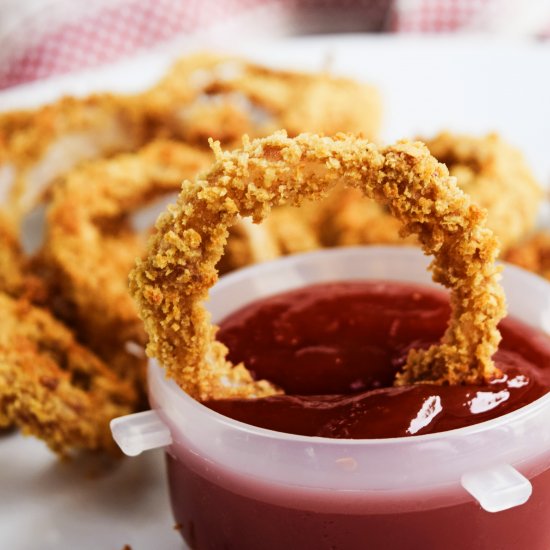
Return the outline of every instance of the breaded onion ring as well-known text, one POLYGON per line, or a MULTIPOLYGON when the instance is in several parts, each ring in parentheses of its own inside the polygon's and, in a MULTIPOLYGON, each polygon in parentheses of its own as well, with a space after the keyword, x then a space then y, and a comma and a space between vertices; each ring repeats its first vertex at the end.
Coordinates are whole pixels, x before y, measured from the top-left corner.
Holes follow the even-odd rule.
MULTIPOLYGON (((434 157, 447 166, 451 175, 456 177, 459 187, 470 196, 475 204, 487 210, 487 225, 499 239, 503 251, 518 243, 533 229, 542 198, 542 191, 528 166, 521 152, 495 133, 482 136, 473 136, 443 132, 429 140, 422 139, 434 157)), ((320 238, 324 246, 351 245, 374 243, 398 244, 402 242, 399 233, 399 223, 380 205, 362 197, 354 189, 342 189, 319 209, 320 238)))
POLYGON ((32 209, 42 198, 52 181, 64 174, 79 162, 122 151, 136 149, 143 141, 143 118, 133 100, 108 94, 101 94, 81 99, 66 97, 56 102, 34 110, 0 113, 0 200, 9 204, 10 212, 15 220, 32 209))
POLYGON ((155 86, 141 93, 132 95, 97 94, 83 98, 65 97, 52 104, 35 109, 0 114, 0 201, 9 200, 13 218, 17 220, 36 205, 55 179, 63 176, 80 162, 117 153, 134 151, 154 139, 168 138, 206 147, 208 138, 213 137, 225 144, 235 143, 245 133, 255 136, 262 136, 284 127, 295 134, 305 131, 331 134, 338 131, 361 132, 373 140, 379 128, 381 108, 379 95, 375 87, 348 79, 336 77, 323 73, 304 73, 280 71, 258 66, 241 59, 215 54, 199 53, 181 58, 155 86))
POLYGON ((122 152, 134 151, 155 138, 175 136, 174 115, 187 104, 192 102, 203 93, 204 84, 191 85, 193 76, 197 71, 213 70, 227 58, 222 56, 203 54, 196 54, 182 59, 178 64, 177 71, 170 71, 169 75, 151 89, 137 95, 94 94, 84 98, 64 97, 50 104, 33 109, 0 113, 0 202, 9 202, 11 215, 16 221, 38 203, 55 179, 63 176, 82 161, 99 158, 122 152))
POLYGON ((448 166, 450 174, 456 177, 459 185, 464 192, 470 195, 477 205, 487 210, 487 226, 492 230, 499 240, 503 251, 519 242, 534 228, 544 193, 529 167, 522 152, 497 134, 492 133, 482 136, 474 136, 444 132, 425 142, 433 156, 448 166))
POLYGON ((42 302, 45 298, 46 288, 42 281, 37 277, 30 273, 27 259, 23 253, 20 243, 18 239, 17 232, 8 214, 4 211, 0 211, 0 291, 17 298, 26 298, 34 302, 42 302))
POLYGON ((264 125, 258 124, 263 134, 284 128, 292 137, 305 131, 330 135, 340 132, 360 133, 373 140, 379 131, 382 110, 380 95, 375 87, 348 78, 338 77, 325 72, 311 73, 277 70, 237 60, 226 62, 225 75, 216 79, 204 89, 210 95, 240 94, 255 109, 265 114, 264 125))
POLYGON ((40 437, 57 453, 66 454, 74 450, 116 450, 108 427, 110 419, 134 411, 137 399, 133 388, 119 379, 92 353, 78 344, 70 331, 46 311, 32 306, 26 300, 15 300, 0 292, 0 413, 0 426, 14 424, 20 427, 24 433, 40 437))
POLYGON ((183 179, 191 177, 211 162, 211 154, 190 146, 170 141, 156 141, 136 153, 119 155, 110 159, 87 163, 74 170, 55 187, 47 219, 46 240, 38 262, 42 271, 50 282, 52 299, 51 307, 57 315, 73 327, 83 343, 89 346, 124 379, 140 378, 144 359, 145 334, 127 287, 127 275, 144 248, 144 239, 132 226, 130 217, 135 212, 161 196, 179 191, 183 179))
POLYGON ((472 383, 491 378, 499 373, 491 360, 500 340, 497 324, 505 313, 504 293, 498 282, 500 270, 493 264, 498 251, 496 238, 484 225, 486 215, 460 190, 444 165, 438 163, 422 143, 403 142, 381 149, 363 139, 341 134, 333 138, 304 134, 292 139, 283 131, 251 142, 245 138, 242 150, 222 152, 219 144, 214 144, 216 162, 193 182, 185 182, 176 205, 158 219, 147 257, 138 263, 130 277, 130 287, 149 335, 148 354, 158 358, 173 378, 190 394, 200 400, 238 395, 257 396, 272 394, 279 390, 266 381, 255 381, 243 364, 233 366, 226 358, 227 348, 215 340, 215 332, 203 303, 217 278, 215 266, 221 256, 230 226, 241 216, 252 216, 257 223, 267 216, 272 206, 284 204, 298 205, 305 199, 319 198, 337 182, 360 189, 366 195, 388 206, 393 215, 403 222, 403 234, 416 234, 425 253, 435 255, 431 267, 434 279, 450 289, 452 310, 449 325, 440 343, 425 350, 411 350, 405 369, 396 380, 398 384, 418 382, 445 383, 472 383))
POLYGON ((536 273, 545 278, 550 280, 550 232, 547 230, 540 230, 532 235, 526 240, 509 250, 504 256, 504 260, 536 273))

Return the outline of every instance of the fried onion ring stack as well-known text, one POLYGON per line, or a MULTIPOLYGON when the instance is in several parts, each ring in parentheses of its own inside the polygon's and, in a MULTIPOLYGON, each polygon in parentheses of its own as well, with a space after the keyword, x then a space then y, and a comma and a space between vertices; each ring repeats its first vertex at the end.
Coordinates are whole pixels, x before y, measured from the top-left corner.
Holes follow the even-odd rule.
MULTIPOLYGON (((368 85, 322 73, 295 73, 264 68, 241 59, 215 54, 195 54, 182 59, 152 88, 133 95, 97 94, 85 98, 68 97, 35 109, 0 114, 0 201, 6 207, 0 221, 0 325, 6 337, 0 342, 0 413, 2 425, 15 424, 47 441, 53 449, 64 454, 77 449, 101 450, 110 446, 107 419, 140 408, 146 391, 144 374, 146 334, 127 289, 127 274, 145 248, 144 217, 150 216, 158 198, 180 190, 181 183, 212 160, 206 141, 211 135, 227 146, 239 142, 244 132, 257 137, 286 126, 294 133, 307 132, 359 131, 374 139, 380 122, 380 99, 377 91, 368 85), (34 258, 25 255, 17 237, 24 217, 42 202, 47 206, 45 243, 34 258)), ((232 227, 227 253, 218 267, 226 272, 238 266, 320 246, 315 231, 290 209, 280 208, 263 228, 246 219, 232 227)))

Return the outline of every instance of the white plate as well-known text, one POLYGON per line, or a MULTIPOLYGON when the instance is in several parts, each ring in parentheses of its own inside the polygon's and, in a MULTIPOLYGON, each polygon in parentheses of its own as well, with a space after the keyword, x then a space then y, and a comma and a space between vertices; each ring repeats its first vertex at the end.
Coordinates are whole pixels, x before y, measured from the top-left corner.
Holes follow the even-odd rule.
MULTIPOLYGON (((523 150, 536 175, 545 186, 550 185, 550 45, 500 42, 477 39, 368 37, 350 36, 310 37, 236 47, 231 49, 264 63, 280 67, 315 70, 329 65, 334 73, 349 75, 373 83, 381 89, 385 105, 383 139, 388 140, 419 135, 429 136, 442 129, 478 133, 496 130, 523 150)), ((141 457, 125 460, 113 471, 101 474, 95 465, 60 465, 41 442, 15 435, 0 438, 0 547, 14 550, 55 549, 121 549, 128 543, 135 550, 183 548, 179 536, 174 532, 164 477, 162 453, 150 453, 141 457)), ((171 47, 109 68, 37 83, 0 93, 0 111, 49 102, 64 93, 81 94, 102 90, 131 91, 141 89, 155 81, 182 50, 171 47)))

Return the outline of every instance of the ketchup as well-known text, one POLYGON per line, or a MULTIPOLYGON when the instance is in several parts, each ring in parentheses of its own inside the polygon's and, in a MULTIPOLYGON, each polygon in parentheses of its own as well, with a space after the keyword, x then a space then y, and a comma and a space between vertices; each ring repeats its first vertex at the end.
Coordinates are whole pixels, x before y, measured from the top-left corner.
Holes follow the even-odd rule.
MULTIPOLYGON (((426 434, 471 425, 515 410, 545 394, 550 387, 550 340, 546 335, 510 318, 500 324, 503 340, 494 358, 504 375, 501 380, 478 386, 437 386, 425 384, 401 388, 393 387, 394 375, 403 367, 410 348, 424 348, 439 341, 451 312, 446 295, 429 288, 398 283, 358 281, 311 286, 254 302, 223 320, 217 337, 229 347, 232 363, 243 361, 256 377, 268 379, 285 390, 285 395, 259 399, 232 399, 205 402, 207 406, 230 417, 257 426, 290 433, 338 438, 382 438, 426 434)), ((364 491, 314 489, 274 483, 237 473, 229 466, 198 454, 191 445, 179 444, 178 454, 166 454, 174 517, 184 539, 195 550, 225 549, 254 550, 542 550, 550 549, 550 453, 546 452, 521 465, 534 490, 526 504, 499 513, 488 513, 458 485, 437 486, 403 492, 397 498, 380 490, 364 491)), ((401 476, 405 479, 408 471, 404 462, 401 476)))
POLYGON ((227 416, 256 426, 294 434, 338 438, 382 438, 407 436, 438 432, 467 426, 494 418, 517 409, 544 395, 550 389, 550 337, 514 319, 507 318, 499 325, 503 338, 494 360, 503 374, 501 379, 485 385, 441 386, 422 384, 405 387, 393 387, 394 376, 404 366, 410 348, 425 348, 438 342, 444 332, 451 311, 445 294, 427 287, 395 282, 354 281, 314 285, 255 301, 226 318, 222 323, 217 337, 229 347, 229 359, 235 364, 243 362, 257 379, 266 379, 284 389, 284 395, 259 399, 229 399, 204 402, 208 407, 227 416))

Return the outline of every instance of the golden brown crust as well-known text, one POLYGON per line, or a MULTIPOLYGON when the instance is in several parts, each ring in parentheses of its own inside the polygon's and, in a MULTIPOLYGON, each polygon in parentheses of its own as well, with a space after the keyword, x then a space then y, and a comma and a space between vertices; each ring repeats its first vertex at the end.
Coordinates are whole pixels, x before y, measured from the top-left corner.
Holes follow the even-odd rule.
POLYGON ((319 238, 323 246, 346 246, 368 244, 413 244, 417 242, 414 236, 404 239, 399 233, 401 226, 399 220, 392 216, 387 208, 371 199, 367 198, 357 189, 338 187, 319 206, 319 214, 316 224, 318 228, 319 238))
POLYGON ((263 127, 260 123, 261 134, 285 128, 289 135, 294 136, 304 132, 320 133, 330 135, 340 132, 360 133, 371 140, 378 135, 382 112, 380 95, 374 87, 347 78, 337 77, 324 73, 305 73, 270 69, 249 63, 245 64, 233 62, 233 67, 229 66, 229 72, 233 72, 233 77, 216 79, 206 90, 211 94, 241 94, 257 109, 262 109, 266 118, 263 127))
POLYGON ((120 380, 95 356, 89 351, 77 344, 71 332, 44 310, 31 306, 26 300, 15 300, 0 292, 0 421, 0 425, 15 424, 26 433, 41 437, 56 453, 67 454, 74 450, 105 450, 114 451, 115 446, 110 435, 108 424, 111 418, 131 412, 136 403, 136 395, 132 387, 120 380))
POLYGON ((433 155, 441 162, 448 166, 450 174, 456 177, 459 185, 464 192, 470 195, 474 203, 487 210, 487 225, 499 239, 503 251, 521 241, 534 227, 543 196, 542 189, 529 168, 521 151, 505 141, 502 137, 494 133, 480 137, 444 132, 425 142, 433 155))
POLYGON ((311 251, 320 248, 321 244, 318 236, 318 232, 314 230, 314 221, 316 214, 314 202, 298 207, 283 207, 274 208, 264 223, 268 230, 273 236, 278 245, 282 255, 311 251))
POLYGON ((0 114, 0 196, 11 194, 11 209, 16 220, 35 205, 54 179, 64 175, 81 161, 135 150, 153 139, 170 138, 205 147, 210 136, 226 144, 235 143, 245 133, 255 136, 266 135, 274 130, 287 127, 291 132, 310 131, 332 133, 339 131, 361 131, 371 139, 377 133, 380 121, 380 98, 375 88, 348 79, 332 77, 326 74, 292 73, 260 67, 240 59, 205 53, 200 53, 183 58, 174 65, 163 79, 149 90, 133 96, 98 94, 83 98, 67 97, 39 109, 0 114))
POLYGON ((136 148, 142 140, 140 119, 137 104, 129 99, 108 94, 103 94, 80 99, 68 97, 33 111, 20 111, 0 115, 0 168, 8 168, 13 175, 1 185, 6 188, 2 194, 9 197, 10 209, 15 220, 33 208, 42 197, 51 182, 59 175, 71 169, 78 161, 136 148))
POLYGON ((160 196, 179 191, 182 181, 210 163, 211 155, 188 145, 167 141, 156 141, 134 154, 124 154, 105 160, 90 162, 73 171, 55 187, 47 218, 47 231, 45 243, 38 262, 42 271, 50 282, 51 305, 56 314, 76 330, 82 342, 89 346, 123 378, 132 379, 143 375, 145 356, 139 349, 145 346, 145 335, 134 304, 128 293, 127 282, 128 273, 143 250, 143 240, 130 224, 131 214, 160 196))
POLYGON ((215 339, 215 330, 203 305, 209 289, 217 279, 215 266, 222 254, 228 231, 240 216, 251 216, 256 223, 267 217, 272 206, 288 204, 299 205, 304 199, 318 199, 338 182, 355 188, 386 205, 403 224, 403 234, 416 234, 425 253, 434 255, 432 266, 434 279, 451 289, 452 316, 441 344, 426 350, 411 352, 405 369, 397 383, 427 382, 444 383, 476 382, 493 377, 497 372, 491 359, 501 338, 496 325, 505 313, 504 296, 498 281, 499 269, 493 264, 498 250, 493 234, 484 227, 485 215, 457 186, 445 167, 437 162, 422 143, 401 142, 381 150, 363 139, 341 134, 333 138, 305 134, 289 139, 284 131, 267 138, 244 142, 241 150, 225 153, 215 144, 216 161, 207 172, 183 186, 177 204, 160 217, 146 258, 138 262, 130 277, 130 286, 149 336, 148 353, 158 359, 185 390, 199 400, 232 395, 267 395, 279 391, 266 381, 254 381, 244 365, 234 366, 225 359, 227 349, 215 339))
MULTIPOLYGON (((433 155, 448 167, 450 174, 456 177, 459 187, 472 198, 474 203, 488 211, 487 225, 499 239, 503 251, 517 243, 531 231, 535 223, 543 192, 526 164, 522 154, 495 133, 480 137, 444 132, 425 142, 433 155)), ((382 205, 361 197, 357 190, 349 189, 338 189, 324 207, 320 207, 320 239, 324 246, 367 244, 403 244, 399 234, 400 224, 382 205)), ((411 238, 409 243, 414 244, 417 239, 411 238)))
POLYGON ((44 301, 46 290, 45 286, 39 278, 30 273, 27 259, 23 253, 18 238, 16 229, 8 214, 0 210, 0 292, 3 292, 13 297, 19 297, 39 302, 44 301))
POLYGON ((533 272, 547 279, 550 279, 550 232, 546 230, 542 230, 533 234, 530 238, 509 250, 508 250, 503 259, 506 261, 533 272))

